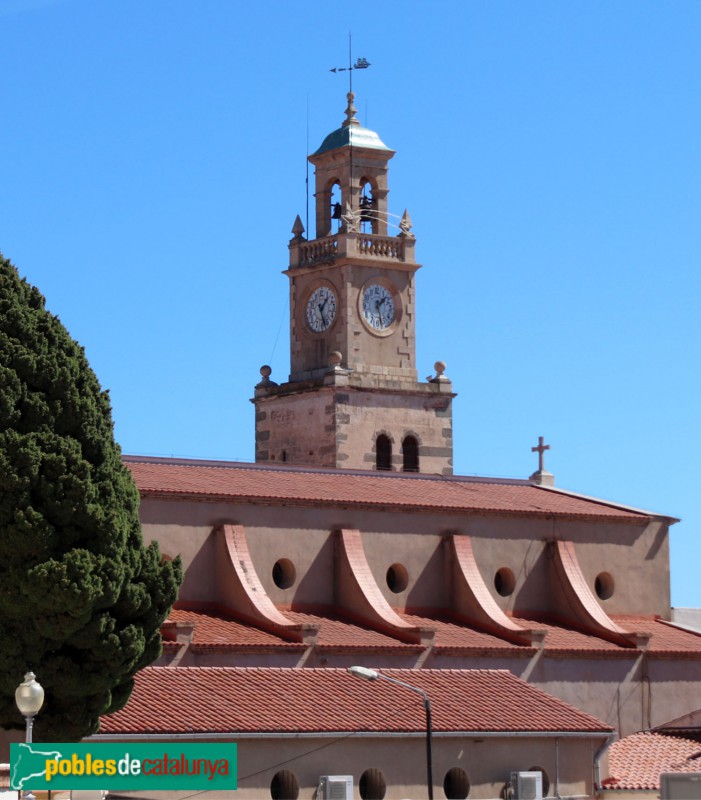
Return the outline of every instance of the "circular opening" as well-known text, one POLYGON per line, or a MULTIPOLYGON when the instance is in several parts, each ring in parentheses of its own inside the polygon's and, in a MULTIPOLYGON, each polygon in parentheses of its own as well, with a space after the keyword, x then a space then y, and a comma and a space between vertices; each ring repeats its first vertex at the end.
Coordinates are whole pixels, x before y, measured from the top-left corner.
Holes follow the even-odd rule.
POLYGON ((276 586, 282 589, 286 589, 293 585, 296 577, 296 571, 294 565, 289 559, 284 558, 278 560, 273 567, 272 574, 273 579, 276 586))
POLYGON ((506 567, 501 567, 496 573, 494 579, 494 586, 499 595, 506 597, 511 595, 515 588, 515 577, 512 571, 506 567))
POLYGON ((376 768, 371 768, 364 771, 359 780, 359 792, 362 800, 384 800, 386 789, 386 782, 384 776, 380 770, 376 768))
POLYGON ((544 797, 548 796, 550 788, 550 780, 548 775, 544 769, 538 766, 533 766, 529 768, 529 772, 539 772, 542 777, 542 796, 544 797))
POLYGON ((454 767, 447 772, 444 778, 443 786, 445 797, 449 800, 465 800, 468 796, 470 788, 470 784, 466 772, 462 769, 458 767, 454 767))
POLYGON ((396 563, 389 567, 386 576, 387 585, 393 593, 399 593, 405 590, 408 584, 408 573, 405 567, 402 564, 396 563))
POLYGON ((271 781, 270 788, 270 792, 272 800, 297 800, 299 793, 299 783, 295 774, 288 770, 281 770, 275 774, 271 781))
POLYGON ((607 572, 602 572, 595 578, 595 590, 598 597, 603 600, 609 599, 614 593, 615 584, 612 576, 607 572))

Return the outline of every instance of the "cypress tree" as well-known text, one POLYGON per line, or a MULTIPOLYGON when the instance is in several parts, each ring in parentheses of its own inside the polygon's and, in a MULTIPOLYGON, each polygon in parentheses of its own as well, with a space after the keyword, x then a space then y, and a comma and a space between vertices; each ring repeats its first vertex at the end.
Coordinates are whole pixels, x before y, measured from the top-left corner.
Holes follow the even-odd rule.
POLYGON ((182 575, 180 561, 163 562, 156 542, 144 547, 138 514, 139 496, 130 473, 123 465, 114 439, 110 401, 88 363, 83 349, 72 339, 59 319, 46 310, 43 295, 19 276, 12 264, 0 256, 0 726, 7 728, 24 726, 13 696, 27 669, 33 669, 46 692, 45 703, 36 719, 35 732, 38 741, 72 741, 98 731, 100 716, 120 709, 130 697, 134 674, 161 655, 160 626, 176 598, 182 575))

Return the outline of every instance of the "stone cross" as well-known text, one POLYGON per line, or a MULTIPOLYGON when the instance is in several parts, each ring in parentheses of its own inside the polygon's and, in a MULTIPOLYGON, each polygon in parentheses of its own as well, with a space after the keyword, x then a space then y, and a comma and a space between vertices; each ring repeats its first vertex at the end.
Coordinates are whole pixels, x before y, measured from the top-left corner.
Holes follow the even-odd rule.
POLYGON ((538 471, 543 473, 544 469, 544 462, 543 455, 545 451, 550 449, 550 445, 544 445, 544 437, 540 436, 538 440, 538 446, 532 447, 531 450, 533 452, 538 452, 539 456, 539 464, 538 471))

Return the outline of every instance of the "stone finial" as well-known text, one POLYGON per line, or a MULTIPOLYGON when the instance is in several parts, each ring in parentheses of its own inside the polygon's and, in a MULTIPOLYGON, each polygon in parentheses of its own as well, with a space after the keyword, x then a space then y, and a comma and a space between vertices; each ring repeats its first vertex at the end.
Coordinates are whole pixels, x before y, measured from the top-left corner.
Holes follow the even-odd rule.
POLYGON ((399 236, 406 237, 414 238, 414 234, 411 231, 413 225, 409 213, 406 208, 399 224, 400 232, 399 236))
POLYGON ((353 104, 355 97, 354 92, 348 92, 347 96, 348 104, 345 113, 347 118, 342 122, 342 127, 347 127, 350 125, 358 125, 360 124, 355 115, 357 110, 353 104))
POLYGON ((304 239, 303 235, 305 231, 304 226, 299 215, 297 215, 294 222, 291 232, 293 233, 293 240, 299 241, 304 239))
POLYGON ((530 480, 539 485, 546 486, 554 486, 555 482, 554 475, 544 468, 544 452, 551 449, 550 445, 544 445, 544 437, 540 436, 538 439, 538 445, 531 448, 531 452, 538 452, 538 470, 529 477, 530 480))
POLYGON ((326 385, 347 385, 350 370, 341 366, 343 359, 342 353, 338 351, 330 351, 328 358, 328 369, 323 380, 326 385))
POLYGON ((439 360, 434 363, 434 368, 436 372, 435 376, 428 375, 426 379, 428 382, 437 383, 449 382, 450 380, 444 373, 447 366, 445 362, 439 360))
POLYGON ((272 368, 268 365, 264 365, 260 367, 260 375, 262 376, 262 380, 256 385, 255 389, 273 387, 279 385, 269 379, 272 372, 272 368))

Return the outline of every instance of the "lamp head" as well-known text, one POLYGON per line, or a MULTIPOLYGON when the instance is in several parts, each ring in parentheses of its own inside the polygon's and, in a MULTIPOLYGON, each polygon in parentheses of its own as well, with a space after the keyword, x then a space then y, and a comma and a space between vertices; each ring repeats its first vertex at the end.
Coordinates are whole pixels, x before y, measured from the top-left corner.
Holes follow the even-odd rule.
POLYGON ((371 681, 376 680, 379 676, 379 672, 371 669, 360 666, 352 666, 348 668, 349 672, 354 675, 371 681))
POLYGON ((31 672, 27 672, 25 676, 24 682, 20 684, 15 693, 16 704, 21 713, 25 716, 32 716, 36 715, 43 705, 44 699, 44 690, 41 686, 35 679, 35 675, 31 672))

